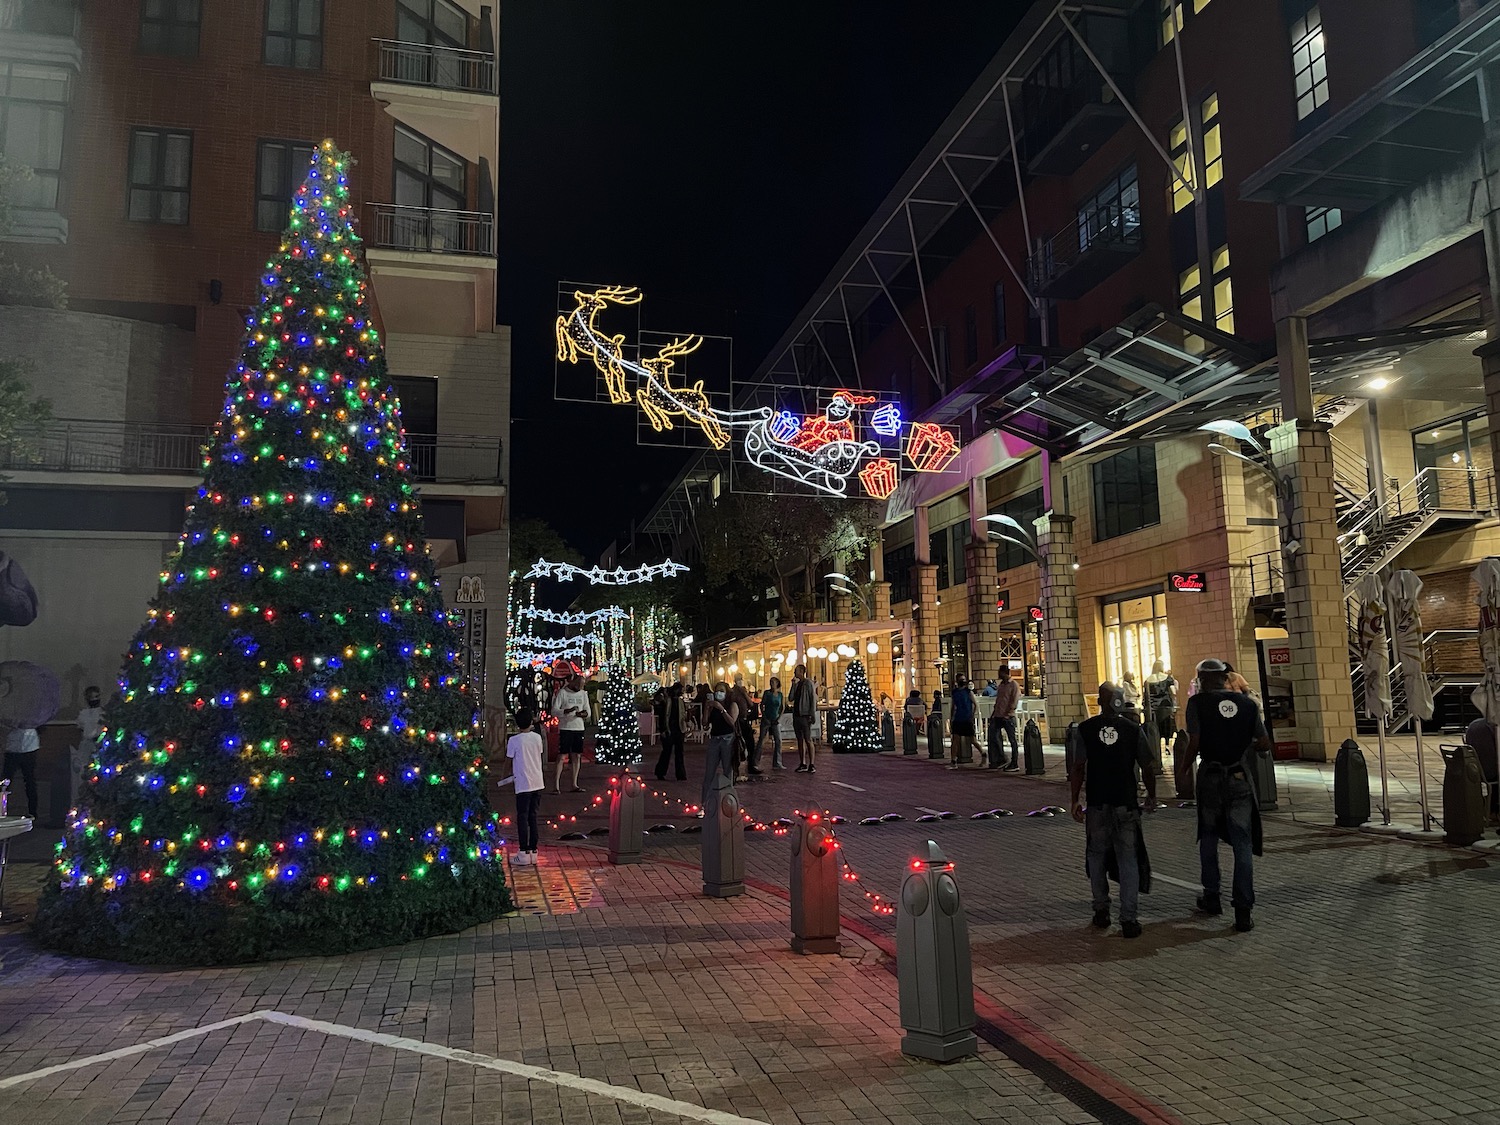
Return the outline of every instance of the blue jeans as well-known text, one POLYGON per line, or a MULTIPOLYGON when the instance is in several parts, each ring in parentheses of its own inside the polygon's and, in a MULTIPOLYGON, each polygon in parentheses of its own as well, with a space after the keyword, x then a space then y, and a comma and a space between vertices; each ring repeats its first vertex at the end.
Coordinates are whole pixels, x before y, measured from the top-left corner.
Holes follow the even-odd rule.
POLYGON ((769 737, 772 747, 772 769, 782 769, 782 747, 779 732, 779 715, 775 720, 769 719, 763 720, 758 738, 755 743, 754 753, 750 763, 753 768, 759 768, 760 764, 763 744, 769 737))
POLYGON ((701 806, 707 816, 710 811, 714 785, 717 774, 722 771, 732 784, 735 777, 735 741, 738 734, 733 733, 711 738, 706 742, 705 761, 705 770, 703 782, 701 806))
POLYGON ((1087 845, 1087 866, 1092 892, 1092 905, 1095 912, 1107 910, 1110 903, 1109 881, 1106 872, 1107 859, 1112 849, 1118 866, 1120 901, 1120 921, 1135 922, 1138 916, 1139 870, 1137 860, 1136 843, 1141 813, 1137 810, 1121 807, 1089 807, 1086 811, 1087 845))
POLYGON ((1001 766, 1004 758, 1003 736, 1008 736, 1011 749, 1011 762, 1018 761, 1018 744, 1016 720, 1013 715, 1005 717, 992 717, 990 725, 989 750, 989 764, 993 767, 1001 766))
MULTIPOLYGON (((1234 856, 1231 903, 1234 907, 1248 909, 1254 906, 1252 823, 1254 800, 1249 779, 1231 776, 1228 783, 1229 798, 1226 811, 1227 839, 1234 856)), ((1200 829, 1199 846, 1203 889, 1207 897, 1218 897, 1221 892, 1221 877, 1218 851, 1220 838, 1217 827, 1204 824, 1200 829)))

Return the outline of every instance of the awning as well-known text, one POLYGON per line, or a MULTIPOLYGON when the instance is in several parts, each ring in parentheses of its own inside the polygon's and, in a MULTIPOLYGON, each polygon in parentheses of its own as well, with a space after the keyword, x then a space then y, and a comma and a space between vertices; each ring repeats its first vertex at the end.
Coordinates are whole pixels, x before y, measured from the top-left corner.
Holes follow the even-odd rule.
POLYGON ((1482 69, 1500 59, 1500 5, 1486 5, 1243 182, 1240 196, 1251 201, 1364 210, 1428 178, 1434 170, 1471 150, 1483 137, 1479 88, 1473 79, 1482 69))
POLYGON ((973 410, 993 402, 996 396, 1004 394, 1042 374, 1050 361, 1062 357, 1062 351, 1020 346, 1014 346, 982 368, 977 374, 952 391, 930 409, 922 413, 922 420, 946 425, 958 423, 973 410))

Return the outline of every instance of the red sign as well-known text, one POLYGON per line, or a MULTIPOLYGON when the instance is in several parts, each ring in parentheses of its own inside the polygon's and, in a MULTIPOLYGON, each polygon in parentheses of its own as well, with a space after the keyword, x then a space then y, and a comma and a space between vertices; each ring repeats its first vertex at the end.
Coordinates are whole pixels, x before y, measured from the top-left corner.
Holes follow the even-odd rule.
POLYGON ((1206 576, 1201 572, 1174 572, 1169 575, 1168 581, 1172 589, 1178 592, 1187 592, 1200 593, 1206 591, 1206 576))
POLYGON ((1042 608, 1038 606, 1030 606, 1028 609, 1028 615, 1030 620, 1038 623, 1042 622, 1044 617, 1042 608))
POLYGON ((1289 646, 1268 644, 1265 649, 1268 666, 1290 666, 1292 661, 1289 646))
POLYGON ((1009 596, 1008 591, 1000 591, 997 596, 996 603, 996 611, 1003 612, 1009 608, 1009 596))

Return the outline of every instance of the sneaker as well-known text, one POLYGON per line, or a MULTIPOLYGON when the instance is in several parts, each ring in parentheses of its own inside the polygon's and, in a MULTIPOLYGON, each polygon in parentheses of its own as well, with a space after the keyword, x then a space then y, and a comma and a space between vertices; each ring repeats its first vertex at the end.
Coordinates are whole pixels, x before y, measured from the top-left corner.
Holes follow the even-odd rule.
POLYGON ((802 773, 808 772, 809 767, 804 764, 796 767, 795 772, 802 773))
POLYGON ((1122 921, 1121 928, 1123 938, 1128 939, 1133 939, 1140 936, 1142 932, 1142 928, 1138 921, 1122 921))
POLYGON ((1196 907, 1200 912, 1210 915, 1217 916, 1222 914, 1222 904, 1218 895, 1209 895, 1205 893, 1197 898, 1196 907))
POLYGON ((1016 763, 1010 763, 1003 767, 1003 772, 1020 772, 1020 766, 1016 763))
POLYGON ((537 865, 538 861, 538 854, 535 850, 527 853, 527 864, 531 866, 537 865))
POLYGON ((531 862, 529 858, 529 853, 517 851, 512 857, 511 864, 512 867, 521 866, 526 866, 531 862))
POLYGON ((748 776, 760 776, 766 772, 760 768, 752 767, 748 770, 748 776))
POLYGON ((816 773, 816 767, 811 765, 807 767, 806 772, 810 774, 816 773))
POLYGON ((1251 915, 1251 908, 1235 907, 1235 920, 1234 927, 1236 931, 1244 933, 1249 932, 1255 927, 1251 915))
POLYGON ((1092 924, 1095 928, 1106 929, 1110 926, 1111 922, 1110 913, 1108 909, 1094 911, 1092 920, 1092 924))
POLYGON ((777 771, 785 771, 786 767, 782 764, 774 764, 772 768, 777 771))

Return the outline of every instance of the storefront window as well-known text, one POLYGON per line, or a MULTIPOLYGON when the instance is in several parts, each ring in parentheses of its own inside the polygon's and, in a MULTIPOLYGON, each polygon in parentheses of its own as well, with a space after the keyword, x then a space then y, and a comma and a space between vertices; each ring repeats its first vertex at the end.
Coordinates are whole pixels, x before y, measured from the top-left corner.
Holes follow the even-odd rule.
POLYGON ((941 674, 944 685, 950 688, 959 676, 967 678, 969 674, 968 637, 967 632, 952 632, 939 635, 939 655, 942 662, 941 674))
POLYGON ((1165 596, 1160 592, 1148 591, 1132 595, 1120 596, 1104 604, 1102 608, 1105 639, 1106 675, 1111 682, 1120 683, 1126 671, 1134 673, 1137 685, 1141 685, 1158 658, 1170 669, 1171 663, 1165 596))

